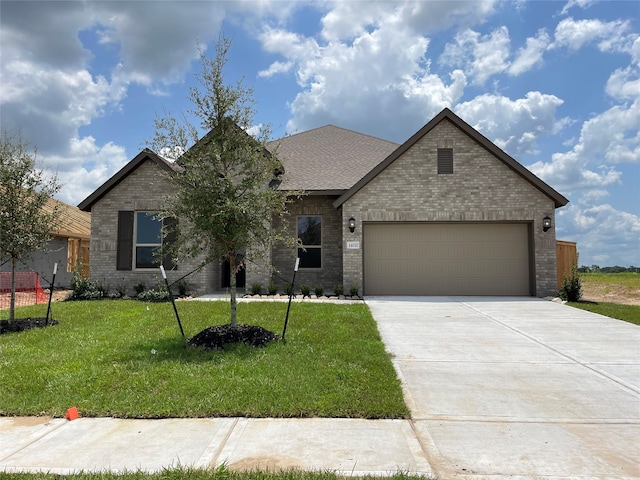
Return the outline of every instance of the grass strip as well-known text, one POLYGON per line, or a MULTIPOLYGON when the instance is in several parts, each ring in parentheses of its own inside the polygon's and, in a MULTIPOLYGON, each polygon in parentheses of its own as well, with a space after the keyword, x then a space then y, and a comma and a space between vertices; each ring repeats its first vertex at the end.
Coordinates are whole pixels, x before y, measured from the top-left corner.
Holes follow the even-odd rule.
POLYGON ((638 325, 640 325, 640 306, 616 304, 617 303, 597 302, 569 302, 567 305, 592 312, 638 325))
MULTIPOLYGON (((263 417, 409 418, 409 411, 404 403, 400 384, 367 305, 345 305, 313 303, 293 304, 285 342, 275 342, 262 349, 236 345, 224 350, 207 351, 185 347, 170 303, 146 303, 130 300, 107 300, 57 303, 51 308, 59 325, 0 336, 0 416, 45 415, 63 417, 69 407, 76 406, 83 417, 149 418, 218 417, 236 416, 263 417)), ((207 326, 228 323, 229 305, 225 302, 192 302, 177 303, 186 336, 193 336, 207 326)), ((238 304, 238 322, 261 326, 281 334, 286 308, 284 303, 249 302, 238 304)), ((46 304, 17 309, 16 317, 45 316, 46 304)))
MULTIPOLYGON (((203 469, 184 468, 168 469, 158 473, 131 472, 113 473, 106 472, 102 473, 81 473, 64 476, 68 480, 179 480, 183 479, 198 480, 341 480, 345 478, 333 472, 312 472, 297 470, 271 471, 233 471, 223 466, 214 469, 202 470, 203 469)), ((34 474, 18 473, 6 473, 0 472, 0 479, 13 480, 60 480, 60 475, 45 473, 34 474)), ((387 476, 373 476, 349 477, 356 480, 360 479, 375 480, 427 480, 428 477, 420 475, 413 475, 402 472, 398 472, 387 476)))

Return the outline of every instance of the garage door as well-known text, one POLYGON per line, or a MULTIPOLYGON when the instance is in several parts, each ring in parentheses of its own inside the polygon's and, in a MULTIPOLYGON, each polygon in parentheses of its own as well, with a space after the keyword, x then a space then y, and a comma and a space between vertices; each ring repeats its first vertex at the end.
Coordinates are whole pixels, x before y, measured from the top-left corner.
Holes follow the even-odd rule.
POLYGON ((385 223, 385 224, 364 224, 364 294, 372 295, 531 295, 529 229, 528 224, 497 224, 483 223, 465 224, 451 223, 439 224, 433 223, 417 224, 385 223))

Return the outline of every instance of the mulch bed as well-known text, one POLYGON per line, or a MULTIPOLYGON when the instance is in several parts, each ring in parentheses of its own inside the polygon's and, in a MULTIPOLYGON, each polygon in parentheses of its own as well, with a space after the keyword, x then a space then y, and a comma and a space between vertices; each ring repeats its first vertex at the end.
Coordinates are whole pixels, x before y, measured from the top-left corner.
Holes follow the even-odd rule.
POLYGON ((261 327, 243 324, 239 324, 234 328, 229 324, 207 327, 196 335, 187 340, 187 345, 197 347, 208 349, 218 349, 222 348, 226 345, 237 343, 243 343, 255 347, 262 347, 273 341, 277 340, 281 337, 261 327))
POLYGON ((48 320, 44 317, 40 317, 36 318, 28 318, 14 319, 10 324, 8 320, 0 320, 0 334, 20 332, 34 328, 42 328, 50 326, 57 325, 59 322, 53 319, 48 320))

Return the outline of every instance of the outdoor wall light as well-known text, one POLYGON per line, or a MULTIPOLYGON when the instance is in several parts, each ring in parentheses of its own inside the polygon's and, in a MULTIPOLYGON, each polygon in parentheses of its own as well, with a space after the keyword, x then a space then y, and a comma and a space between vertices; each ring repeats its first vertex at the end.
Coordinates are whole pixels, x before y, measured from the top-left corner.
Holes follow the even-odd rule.
POLYGON ((542 221, 543 231, 546 232, 551 228, 551 219, 549 216, 545 216, 542 221))
POLYGON ((350 217, 348 223, 349 229, 351 233, 354 233, 356 225, 356 221, 354 217, 350 217))

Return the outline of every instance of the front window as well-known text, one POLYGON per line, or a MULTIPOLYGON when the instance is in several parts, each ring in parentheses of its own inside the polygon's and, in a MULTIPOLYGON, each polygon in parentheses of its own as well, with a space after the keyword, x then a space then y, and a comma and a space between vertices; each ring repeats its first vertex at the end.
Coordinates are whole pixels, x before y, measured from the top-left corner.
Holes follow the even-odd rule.
POLYGON ((162 245, 162 223, 161 219, 155 217, 155 212, 136 212, 135 221, 135 268, 158 268, 162 259, 156 252, 160 252, 162 245))
POLYGON ((300 268, 309 268, 318 269, 322 267, 322 247, 321 216, 299 216, 297 219, 297 227, 298 239, 303 248, 298 247, 298 256, 300 259, 300 268))

